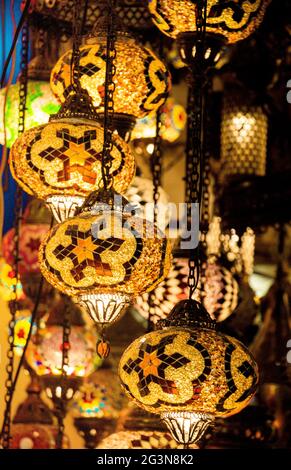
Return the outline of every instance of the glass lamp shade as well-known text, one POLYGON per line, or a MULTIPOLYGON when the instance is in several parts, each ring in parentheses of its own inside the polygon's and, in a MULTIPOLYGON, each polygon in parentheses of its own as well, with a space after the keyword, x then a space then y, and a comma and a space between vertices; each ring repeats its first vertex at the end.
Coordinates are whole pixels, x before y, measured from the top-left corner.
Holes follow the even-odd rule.
POLYGON ((11 427, 11 438, 10 449, 51 449, 55 448, 55 439, 53 433, 52 426, 45 425, 39 424, 34 424, 21 423, 17 424, 13 424, 11 427))
POLYGON ((86 448, 95 448, 100 440, 112 433, 115 429, 117 420, 121 410, 127 400, 121 389, 119 384, 116 380, 116 372, 105 364, 104 366, 90 376, 77 393, 73 403, 72 409, 74 417, 74 423, 79 433, 83 438, 85 442, 86 448))
POLYGON ((15 273, 11 266, 1 257, 0 260, 0 294, 1 298, 5 301, 9 301, 13 300, 17 295, 17 299, 23 299, 24 295, 22 287, 20 280, 16 281, 15 273), (15 287, 16 284, 16 288, 15 287), (16 289, 16 293, 15 290, 16 289))
MULTIPOLYGON (((230 44, 246 38, 260 25, 270 0, 253 0, 255 1, 243 0, 237 3, 230 0, 222 2, 219 0, 209 0, 207 3, 207 9, 206 32, 224 37, 230 44)), ((154 24, 165 34, 174 38, 183 33, 196 32, 196 22, 197 0, 149 0, 149 8, 154 24)))
MULTIPOLYGON (((41 242, 49 229, 49 224, 33 224, 23 223, 20 228, 19 247, 19 256, 20 260, 18 264, 18 268, 20 277, 26 274, 40 273, 39 268, 38 253, 41 242)), ((14 242, 15 229, 11 228, 3 237, 2 247, 3 257, 9 265, 13 264, 14 258, 14 252, 15 240, 14 242)))
MULTIPOLYGON (((194 295, 195 299, 203 303, 210 316, 218 322, 223 321, 234 311, 237 306, 239 297, 239 286, 232 273, 227 269, 222 266, 217 262, 206 262, 205 279, 203 289, 199 286, 194 295)), ((154 313, 151 318, 151 322, 155 323, 161 319, 166 318, 176 303, 184 299, 188 298, 188 288, 187 279, 189 270, 188 265, 188 259, 184 258, 174 258, 171 270, 166 278, 156 287, 153 301, 154 303, 154 313)), ((137 298, 134 306, 138 313, 148 320, 149 313, 149 295, 146 293, 137 298)))
POLYGON ((238 175, 251 175, 264 176, 266 171, 267 143, 268 119, 262 107, 243 104, 238 103, 233 96, 225 99, 222 113, 221 136, 221 154, 222 172, 226 177, 238 175))
MULTIPOLYGON (((184 107, 176 102, 174 98, 169 97, 161 108, 161 125, 160 134, 162 139, 170 143, 175 142, 180 136, 186 124, 187 115, 184 107)), ((154 138, 156 134, 156 115, 150 115, 138 120, 137 121, 131 135, 131 140, 138 139, 143 139, 154 138)))
POLYGON ((29 344, 27 349, 26 358, 28 365, 40 376, 60 376, 62 368, 62 354, 63 348, 68 348, 68 353, 69 361, 65 371, 67 377, 83 377, 88 375, 94 370, 93 357, 95 353, 95 344, 96 338, 94 338, 91 332, 87 331, 84 327, 72 326, 70 335, 69 344, 63 344, 63 326, 51 325, 39 330, 38 333, 29 344))
MULTIPOLYGON (((119 374, 122 386, 129 397, 135 404, 150 412, 158 414, 165 423, 176 440, 182 444, 190 444, 199 440, 215 417, 226 417, 238 413, 247 405, 255 393, 258 381, 258 372, 256 363, 246 348, 238 340, 216 332, 208 314, 209 321, 203 319, 203 324, 210 327, 202 327, 194 317, 193 322, 197 321, 197 325, 191 328, 171 326, 147 334, 135 340, 127 349, 121 358, 119 366, 119 374)), ((180 315, 176 322, 184 322, 180 315)))
MULTIPOLYGON (((47 123, 51 114, 56 113, 59 109, 60 106, 57 100, 52 93, 49 83, 44 81, 29 80, 27 87, 27 94, 25 118, 25 129, 29 129, 36 126, 47 123)), ((17 83, 10 86, 7 96, 5 111, 5 120, 3 122, 5 100, 6 88, 0 90, 0 144, 4 145, 5 141, 4 126, 5 121, 6 140, 6 145, 9 149, 17 138, 18 134, 19 104, 19 84, 17 83)))
MULTIPOLYGON (((118 383, 116 383, 111 376, 112 384, 102 383, 102 376, 101 381, 99 384, 96 380, 84 383, 78 392, 77 392, 73 406, 73 412, 76 417, 93 418, 102 418, 117 419, 119 416, 119 412, 121 408, 121 391, 118 383)), ((102 372, 101 368, 100 372, 102 372)))
MULTIPOLYGON (((76 209, 81 206, 87 196, 102 185, 102 156, 104 137, 104 130, 93 121, 68 118, 63 120, 55 120, 46 125, 33 128, 25 132, 16 141, 12 147, 10 157, 10 167, 13 176, 21 187, 28 193, 46 201, 58 222, 74 215, 76 209)), ((134 158, 128 146, 118 135, 114 135, 111 156, 112 162, 110 171, 113 178, 113 187, 122 193, 127 189, 135 173, 135 163, 134 158)))
MULTIPOLYGON (((98 449, 178 449, 179 446, 173 437, 169 433, 156 431, 120 431, 120 432, 112 434, 101 441, 97 448, 98 449)), ((192 444, 191 449, 198 447, 192 444)))
MULTIPOLYGON (((137 208, 136 214, 152 222, 154 218, 154 210, 153 193, 154 189, 152 180, 142 177, 135 176, 125 195, 129 202, 136 206, 137 208)), ((159 187, 159 197, 157 206, 158 213, 157 224, 161 230, 165 229, 169 223, 170 219, 169 197, 162 187, 159 187)))
POLYGON ((74 296, 74 300, 87 309, 93 320, 97 323, 107 324, 115 321, 134 296, 152 289, 168 274, 171 262, 171 249, 170 244, 165 235, 150 222, 120 210, 103 210, 98 209, 85 212, 56 226, 50 231, 40 249, 40 260, 41 270, 45 278, 56 288, 70 296, 74 296))
MULTIPOLYGON (((118 36, 115 43, 116 53, 116 58, 114 62, 116 73, 114 77, 115 89, 113 97, 115 113, 130 116, 134 118, 141 118, 152 112, 156 111, 165 101, 170 87, 170 76, 165 66, 151 50, 137 43, 135 39, 125 36, 118 36)), ((100 42, 80 47, 80 80, 82 88, 87 90, 98 113, 103 113, 104 109, 106 61, 106 40, 100 37, 100 42)), ((56 97, 63 103, 72 90, 70 75, 71 50, 60 58, 54 67, 51 74, 51 88, 56 97)))

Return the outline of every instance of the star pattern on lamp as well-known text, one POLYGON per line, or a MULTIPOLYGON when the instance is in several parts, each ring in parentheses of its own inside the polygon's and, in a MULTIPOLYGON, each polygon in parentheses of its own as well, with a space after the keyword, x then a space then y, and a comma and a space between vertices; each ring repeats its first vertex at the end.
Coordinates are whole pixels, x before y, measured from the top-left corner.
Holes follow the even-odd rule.
MULTIPOLYGON (((57 181, 60 182, 70 181, 72 174, 77 173, 82 176, 84 182, 94 185, 96 182, 97 174, 92 168, 93 164, 97 161, 101 162, 102 158, 102 152, 98 152, 92 147, 92 143, 96 138, 96 130, 88 130, 80 137, 76 137, 71 135, 68 129, 63 128, 55 133, 57 137, 63 140, 63 145, 59 148, 54 148, 50 146, 41 152, 40 151, 40 156, 49 162, 59 159, 63 162, 63 169, 57 172, 57 181)), ((111 164, 113 159, 110 155, 111 164)))
POLYGON ((102 239, 93 237, 91 229, 84 231, 79 229, 78 225, 69 225, 64 235, 71 237, 71 243, 68 247, 61 244, 58 245, 53 252, 57 259, 62 260, 69 258, 72 260, 74 267, 70 272, 76 281, 82 280, 85 276, 84 269, 88 266, 94 267, 98 275, 103 276, 112 276, 112 270, 109 263, 102 261, 102 254, 107 251, 117 252, 126 240, 116 238, 111 236, 106 239, 102 239))
POLYGON ((35 252, 38 251, 41 243, 41 241, 39 237, 35 238, 30 237, 29 241, 26 243, 26 247, 29 248, 31 252, 35 252))
POLYGON ((138 356, 135 360, 129 359, 127 363, 123 366, 124 371, 130 374, 134 371, 138 374, 138 382, 137 384, 141 397, 147 396, 150 392, 149 385, 152 383, 159 385, 164 393, 173 394, 178 394, 177 387, 174 381, 168 380, 165 377, 165 372, 168 367, 172 367, 178 369, 191 361, 179 353, 175 352, 171 354, 167 354, 165 351, 167 345, 172 344, 177 335, 169 335, 161 340, 158 344, 153 345, 145 344, 140 347, 138 356))

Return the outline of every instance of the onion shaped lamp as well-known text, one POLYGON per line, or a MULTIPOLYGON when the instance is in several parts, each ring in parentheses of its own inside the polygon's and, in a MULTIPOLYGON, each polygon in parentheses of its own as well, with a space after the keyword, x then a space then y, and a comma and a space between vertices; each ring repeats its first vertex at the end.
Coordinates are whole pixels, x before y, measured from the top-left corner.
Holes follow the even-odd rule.
MULTIPOLYGON (((116 70, 114 78, 115 89, 113 94, 114 106, 114 126, 117 131, 125 140, 129 140, 130 132, 136 120, 156 111, 165 102, 170 86, 170 76, 165 65, 161 61, 150 49, 142 45, 128 32, 117 26, 115 45, 116 55, 114 63, 116 70)), ((80 47, 80 86, 87 91, 92 99, 93 104, 102 121, 104 110, 106 63, 106 54, 107 18, 101 17, 96 24, 92 36, 87 40, 88 44, 80 47)), ((56 97, 62 102, 69 96, 72 91, 70 76, 70 66, 72 51, 68 51, 58 60, 51 73, 51 88, 56 97)))
POLYGON ((170 268, 171 260, 171 249, 170 244, 165 235, 150 222, 145 219, 130 215, 128 201, 110 190, 105 190, 91 194, 77 216, 57 225, 49 232, 40 249, 40 265, 43 275, 54 287, 70 296, 89 313, 94 322, 99 326, 106 327, 117 319, 134 297, 143 292, 152 290, 167 274, 170 268))
MULTIPOLYGON (((104 139, 104 131, 96 121, 96 116, 90 105, 89 97, 84 93, 74 93, 64 104, 58 114, 53 116, 48 124, 27 130, 18 138, 12 147, 10 157, 10 167, 13 176, 18 183, 27 193, 45 201, 59 222, 74 215, 76 209, 81 206, 87 196, 94 190, 102 186, 102 155, 104 139)), ((124 192, 130 184, 135 172, 135 162, 128 146, 118 135, 113 135, 113 148, 110 153, 111 163, 111 175, 113 179, 113 186, 117 191, 124 192)))
POLYGON ((199 441, 216 417, 227 417, 239 412, 248 404, 256 391, 258 380, 258 371, 256 363, 250 353, 237 339, 216 332, 215 323, 202 305, 193 299, 180 301, 174 308, 168 318, 157 323, 158 329, 135 340, 124 353, 119 363, 119 374, 122 387, 130 399, 137 405, 150 412, 158 414, 165 423, 176 441, 186 446, 199 441))
MULTIPOLYGON (((255 31, 262 21, 265 12, 270 0, 253 0, 255 1, 243 0, 237 3, 230 0, 222 2, 218 0, 208 0, 206 6, 206 47, 204 53, 204 60, 206 64, 214 64, 219 60, 222 46, 227 43, 231 44, 248 37, 251 33, 255 31)), ((158 28, 166 35, 177 39, 182 60, 187 64, 191 63, 195 57, 197 52, 196 36, 197 34, 197 7, 199 3, 197 0, 148 0, 149 4, 149 8, 153 21, 158 28)))

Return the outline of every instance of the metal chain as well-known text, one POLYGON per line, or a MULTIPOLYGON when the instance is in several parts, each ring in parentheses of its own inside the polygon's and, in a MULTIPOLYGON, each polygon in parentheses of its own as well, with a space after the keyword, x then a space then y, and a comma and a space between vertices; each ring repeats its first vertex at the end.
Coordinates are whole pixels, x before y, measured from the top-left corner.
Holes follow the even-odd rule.
POLYGON ((116 43, 116 34, 114 26, 115 24, 115 0, 108 0, 107 19, 108 23, 107 28, 106 57, 107 57, 106 64, 105 90, 104 107, 104 140, 102 156, 102 175, 103 185, 105 189, 112 187, 113 179, 110 173, 112 163, 111 154, 113 146, 113 138, 114 98, 114 94, 115 88, 114 77, 116 73, 116 68, 114 64, 116 56, 115 41, 116 43))
MULTIPOLYGON (((22 216, 22 189, 17 185, 15 197, 14 212, 14 224, 13 253, 13 269, 16 281, 13 287, 14 300, 9 304, 11 317, 9 323, 9 329, 7 357, 8 361, 6 367, 7 377, 5 383, 6 392, 5 393, 5 407, 4 418, 1 435, 2 447, 7 450, 10 446, 11 411, 11 407, 15 384, 13 380, 14 370, 14 340, 16 313, 18 309, 17 288, 17 283, 19 272, 19 248, 20 228, 22 216)), ((19 110, 18 135, 24 133, 27 90, 28 49, 29 45, 29 27, 28 20, 23 24, 22 35, 21 64, 21 72, 19 84, 19 110)))
MULTIPOLYGON (((157 224, 158 214, 158 203, 160 195, 159 189, 161 185, 162 161, 162 147, 161 126, 162 124, 161 119, 162 111, 161 107, 157 110, 156 119, 156 130, 154 142, 154 150, 151 157, 151 166, 153 182, 153 192, 154 214, 153 220, 155 225, 157 224)), ((153 318, 155 314, 155 298, 156 300, 155 289, 149 293, 148 302, 149 307, 148 326, 148 331, 151 331, 153 326, 153 318)), ((163 47, 161 45, 160 56, 162 56, 163 51, 163 47)))
MULTIPOLYGON (((201 204, 203 174, 202 176, 203 156, 203 90, 205 83, 205 72, 203 65, 205 37, 207 9, 207 0, 204 0, 197 3, 196 10, 196 52, 195 63, 193 66, 191 81, 189 86, 188 109, 188 121, 187 134, 186 157, 186 192, 187 214, 187 229, 191 231, 192 221, 192 210, 193 204, 201 204)), ((188 278, 189 296, 192 298, 199 281, 199 243, 197 248, 190 251, 189 262, 189 273, 188 278)))
POLYGON ((73 27, 72 25, 73 33, 73 43, 71 63, 71 83, 75 92, 81 92, 80 77, 80 56, 81 34, 82 24, 80 20, 81 3, 80 0, 74 0, 74 8, 73 27))
MULTIPOLYGON (((64 299, 66 303, 64 314, 63 331, 62 354, 62 360, 61 377, 60 382, 63 389, 62 384, 67 376, 67 373, 69 365, 70 336, 71 330, 70 310, 68 302, 64 299)), ((61 397, 61 398, 56 405, 56 412, 58 424, 58 432, 56 440, 56 445, 58 449, 61 449, 63 444, 64 428, 64 420, 66 413, 66 405, 65 398, 61 397)))

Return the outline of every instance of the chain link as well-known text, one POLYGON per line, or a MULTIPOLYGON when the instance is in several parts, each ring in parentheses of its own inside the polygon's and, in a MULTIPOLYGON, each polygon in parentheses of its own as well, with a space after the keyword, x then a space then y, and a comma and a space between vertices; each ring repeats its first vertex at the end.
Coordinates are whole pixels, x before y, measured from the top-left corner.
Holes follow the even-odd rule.
MULTIPOLYGON (((186 155, 186 192, 187 214, 187 230, 190 231, 193 223, 192 216, 192 212, 193 204, 201 204, 202 194, 202 186, 203 176, 202 172, 203 164, 203 92, 205 84, 205 71, 203 65, 206 23, 207 7, 207 0, 203 0, 197 3, 196 8, 196 54, 195 61, 190 79, 187 109, 188 117, 186 155)), ((188 279, 189 295, 191 299, 198 284, 199 280, 200 261, 199 260, 199 243, 197 248, 190 251, 189 260, 189 272, 188 279)))
MULTIPOLYGON (((153 185, 153 201, 154 207, 153 220, 155 225, 157 224, 158 216, 158 203, 160 195, 161 178, 162 170, 162 141, 161 132, 162 122, 161 118, 162 114, 162 107, 160 106, 156 114, 156 129, 154 143, 154 150, 151 157, 151 166, 153 185)), ((149 307, 148 327, 148 331, 151 331, 153 328, 153 319, 156 312, 155 303, 156 298, 155 289, 149 293, 148 301, 149 307)), ((163 60, 164 52, 164 44, 162 38, 160 42, 159 52, 159 56, 161 60, 163 60)))
MULTIPOLYGON (((60 384, 61 388, 64 389, 64 382, 66 378, 69 365, 70 336, 71 330, 70 310, 68 300, 64 298, 65 303, 65 307, 63 327, 62 357, 62 362, 60 384)), ((64 420, 66 413, 66 405, 65 398, 61 397, 55 405, 56 413, 58 424, 58 432, 56 440, 56 445, 58 449, 61 449, 63 445, 64 429, 64 420)))
POLYGON ((116 68, 114 64, 116 57, 116 51, 115 46, 116 38, 116 34, 114 26, 115 24, 115 6, 116 0, 108 0, 107 21, 108 21, 107 28, 106 57, 107 57, 106 64, 105 92, 104 105, 104 140, 102 156, 102 179, 104 188, 107 189, 111 187, 113 182, 113 178, 110 172, 112 164, 111 154, 113 146, 113 138, 114 98, 114 94, 115 88, 114 77, 116 73, 116 68))
MULTIPOLYGON (((20 228, 22 216, 22 189, 17 185, 15 197, 14 212, 14 227, 13 250, 13 269, 16 281, 13 287, 14 300, 9 303, 10 310, 10 314, 8 344, 6 372, 7 376, 5 383, 6 392, 5 393, 5 407, 4 418, 1 435, 2 445, 4 449, 9 449, 10 445, 11 411, 11 406, 15 385, 13 380, 14 370, 14 338, 16 314, 18 309, 17 288, 17 283, 19 272, 19 248, 20 228)), ((18 135, 23 134, 25 127, 25 117, 27 89, 28 50, 29 44, 29 25, 27 19, 23 26, 22 33, 21 66, 20 64, 21 72, 19 83, 19 110, 18 135)))

